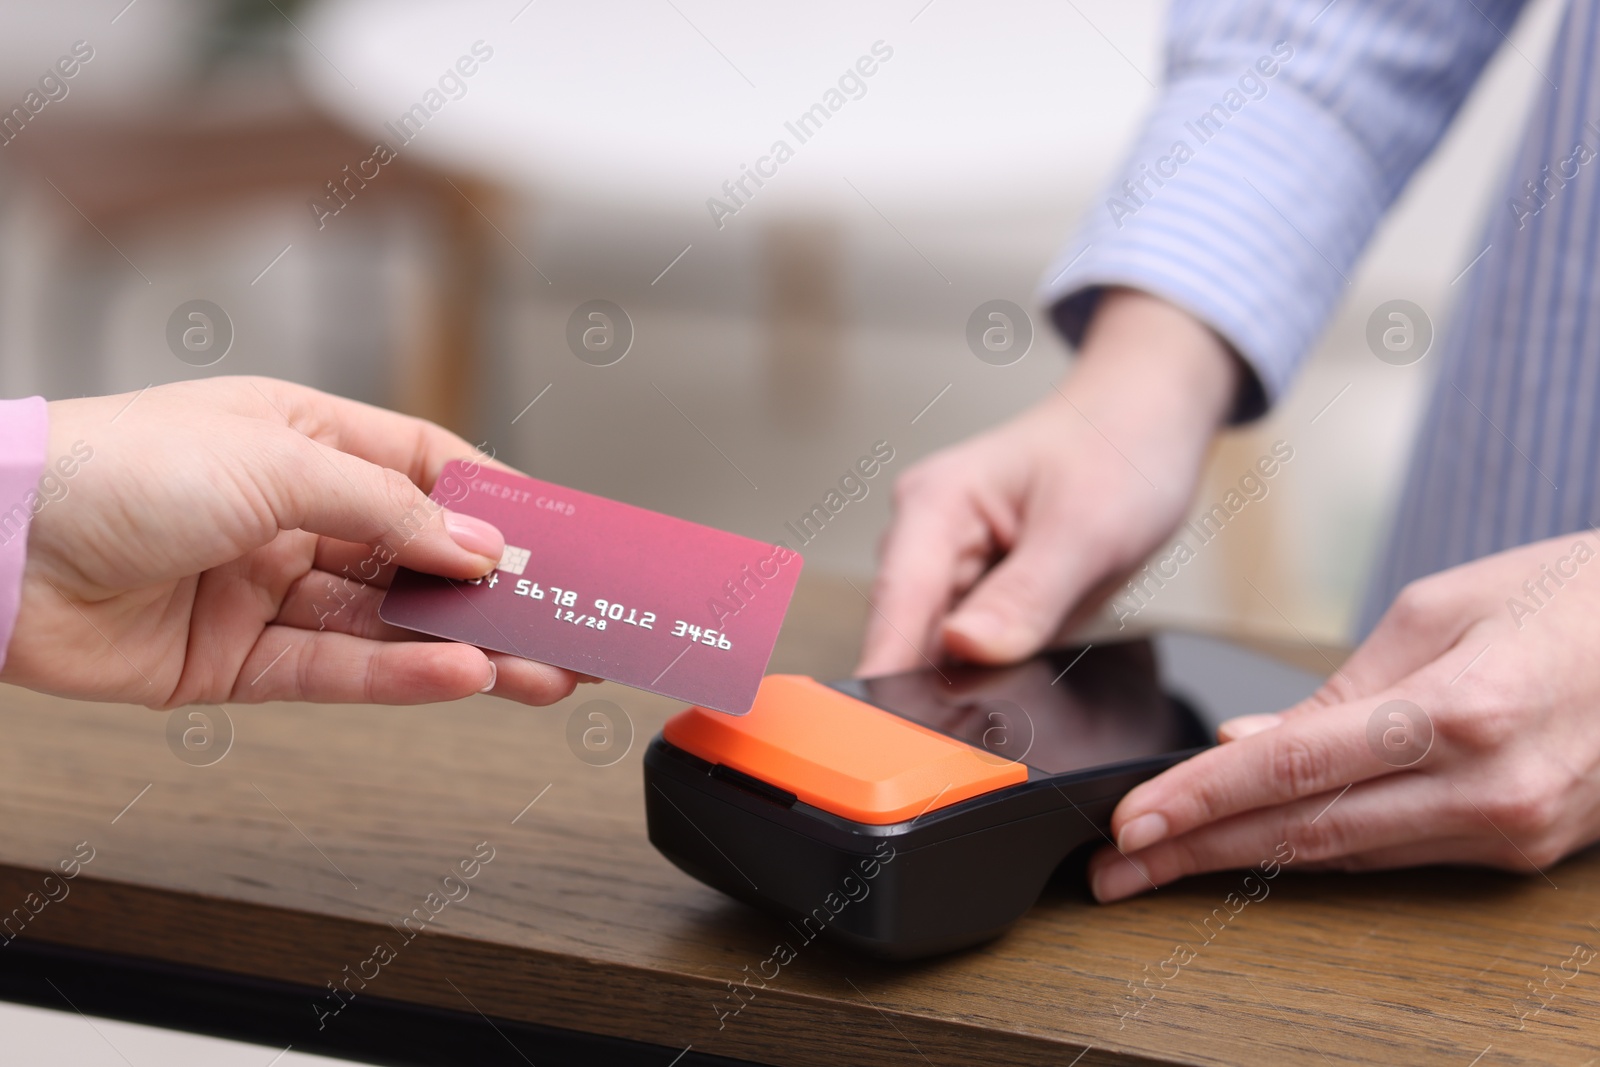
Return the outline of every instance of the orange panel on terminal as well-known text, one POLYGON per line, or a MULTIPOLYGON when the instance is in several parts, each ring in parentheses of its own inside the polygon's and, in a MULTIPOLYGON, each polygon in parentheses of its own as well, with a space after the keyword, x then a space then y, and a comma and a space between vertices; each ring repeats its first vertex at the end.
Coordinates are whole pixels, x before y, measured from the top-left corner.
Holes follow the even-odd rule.
POLYGON ((763 679, 752 711, 738 717, 694 706, 669 720, 662 731, 666 741, 706 761, 722 765, 788 791, 804 803, 857 822, 880 825, 900 822, 1026 780, 1027 768, 843 694, 806 676, 770 675, 763 679))

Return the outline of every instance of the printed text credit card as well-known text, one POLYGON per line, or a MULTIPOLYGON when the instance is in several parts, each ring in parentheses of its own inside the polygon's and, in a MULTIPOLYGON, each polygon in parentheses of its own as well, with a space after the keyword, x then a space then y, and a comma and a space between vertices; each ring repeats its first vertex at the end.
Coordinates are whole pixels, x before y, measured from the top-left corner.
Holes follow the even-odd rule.
POLYGON ((457 581, 400 569, 380 609, 381 619, 398 626, 583 672, 727 713, 744 714, 752 706, 804 561, 794 551, 528 477, 454 460, 443 469, 431 495, 434 502, 496 524, 507 544, 498 568, 481 580, 457 581))

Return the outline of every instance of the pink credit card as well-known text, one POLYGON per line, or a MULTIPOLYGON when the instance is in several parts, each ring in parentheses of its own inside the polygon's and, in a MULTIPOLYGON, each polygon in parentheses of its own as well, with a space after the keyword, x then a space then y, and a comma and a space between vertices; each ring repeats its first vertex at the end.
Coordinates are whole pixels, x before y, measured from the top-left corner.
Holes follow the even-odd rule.
POLYGON ((493 523, 503 532, 507 546, 497 569, 481 580, 460 581, 399 569, 380 609, 380 618, 393 625, 578 671, 723 712, 744 715, 754 703, 804 560, 791 550, 539 480, 467 462, 451 460, 442 471, 430 497, 437 503, 493 523))

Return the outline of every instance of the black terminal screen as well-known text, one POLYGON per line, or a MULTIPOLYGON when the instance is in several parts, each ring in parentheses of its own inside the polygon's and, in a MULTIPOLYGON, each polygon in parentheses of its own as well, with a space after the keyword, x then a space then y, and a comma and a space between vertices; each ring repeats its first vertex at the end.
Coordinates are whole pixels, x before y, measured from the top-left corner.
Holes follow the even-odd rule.
POLYGON ((1013 666, 989 667, 957 664, 853 681, 842 686, 876 706, 1046 774, 1059 774, 1209 745, 1208 731, 1187 705, 1164 692, 1155 651, 1149 641, 1139 640, 1048 651, 1013 666))

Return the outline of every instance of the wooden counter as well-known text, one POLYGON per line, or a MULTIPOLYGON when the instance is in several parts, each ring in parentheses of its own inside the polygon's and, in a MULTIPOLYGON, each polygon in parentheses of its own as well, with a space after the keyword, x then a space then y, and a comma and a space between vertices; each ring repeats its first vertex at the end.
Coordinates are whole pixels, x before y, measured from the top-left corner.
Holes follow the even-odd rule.
MULTIPOLYGON (((729 987, 785 937, 784 925, 722 897, 673 868, 646 842, 639 758, 675 702, 604 684, 549 709, 527 709, 488 697, 424 708, 229 706, 236 736, 226 756, 210 767, 187 766, 167 745, 167 714, 0 691, 0 916, 39 898, 46 873, 86 841, 95 854, 63 898, 41 906, 22 938, 323 988, 352 970, 372 975, 364 994, 773 1064, 1327 1064, 1331 1063, 1584 1064, 1600 1051, 1600 958, 1574 963, 1575 945, 1600 946, 1600 860, 1590 853, 1538 877, 1440 870, 1364 877, 1284 873, 1266 898, 1232 915, 1222 905, 1241 875, 1199 878, 1114 907, 1094 906, 1081 886, 1063 878, 1011 934, 985 948, 915 965, 875 964, 814 943, 720 1030, 729 987), (623 707, 635 726, 631 752, 609 768, 586 765, 567 747, 566 720, 576 705, 602 697, 623 707), (444 875, 490 850, 461 900, 428 906, 444 875), (392 926, 421 906, 432 921, 411 941, 392 926), (380 943, 394 948, 392 960, 369 963, 380 943), (1178 944, 1195 953, 1183 967, 1172 962, 1178 944)), ((772 668, 835 676, 849 670, 866 605, 847 584, 804 582, 772 668)))

